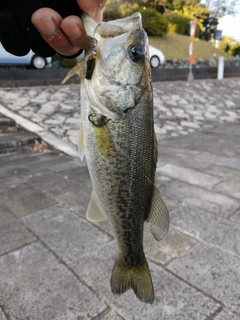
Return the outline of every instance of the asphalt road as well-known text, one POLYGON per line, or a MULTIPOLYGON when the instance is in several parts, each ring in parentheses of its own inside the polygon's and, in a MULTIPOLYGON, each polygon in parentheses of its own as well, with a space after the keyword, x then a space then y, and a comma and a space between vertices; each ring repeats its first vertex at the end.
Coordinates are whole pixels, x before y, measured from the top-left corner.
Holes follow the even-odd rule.
MULTIPOLYGON (((51 85, 56 85, 60 84, 63 79, 66 75, 69 69, 47 69, 39 70, 20 68, 14 67, 16 68, 5 69, 7 68, 0 68, 0 87, 13 87, 28 86, 51 85)), ((179 69, 175 68, 163 68, 152 68, 152 77, 153 81, 183 81, 187 80, 189 70, 186 68, 179 69)), ((195 67, 193 69, 193 74, 195 79, 217 79, 217 67, 203 67, 199 68, 195 67)), ((229 67, 225 67, 224 74, 226 78, 236 77, 240 76, 240 67, 227 66, 229 67)), ((68 83, 73 83, 77 84, 80 83, 77 76, 70 79, 68 83)))

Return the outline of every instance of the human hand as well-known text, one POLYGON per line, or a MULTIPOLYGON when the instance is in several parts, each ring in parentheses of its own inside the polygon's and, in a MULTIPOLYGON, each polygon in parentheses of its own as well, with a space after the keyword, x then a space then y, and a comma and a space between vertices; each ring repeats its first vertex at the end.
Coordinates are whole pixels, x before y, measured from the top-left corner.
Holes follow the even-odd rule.
MULTIPOLYGON (((43 38, 54 50, 62 55, 67 56, 73 56, 79 53, 79 49, 84 49, 86 37, 86 33, 81 19, 79 16, 73 15, 67 16, 66 18, 62 18, 59 13, 54 10, 50 8, 42 8, 34 12, 31 20, 35 27, 36 27, 43 38)), ((101 22, 103 13, 103 8, 106 1, 100 0, 87 1, 77 0, 77 3, 82 10, 90 16, 97 22, 101 22)))
POLYGON ((83 0, 21 0, 21 5, 18 0, 1 0, 0 5, 0 40, 7 51, 13 54, 21 56, 27 54, 31 48, 37 54, 44 57, 51 56, 58 52, 63 55, 68 56, 76 55, 84 45, 84 40, 86 36, 81 19, 82 10, 92 17, 99 23, 102 18, 102 13, 106 0, 93 0, 91 1, 83 0))

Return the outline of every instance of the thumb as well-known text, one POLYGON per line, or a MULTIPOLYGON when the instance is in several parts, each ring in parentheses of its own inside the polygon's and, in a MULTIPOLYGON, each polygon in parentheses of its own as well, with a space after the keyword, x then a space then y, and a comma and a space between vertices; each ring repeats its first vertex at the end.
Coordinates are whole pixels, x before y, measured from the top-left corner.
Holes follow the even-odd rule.
POLYGON ((77 2, 80 8, 86 13, 90 16, 97 22, 101 22, 102 20, 103 14, 103 10, 106 3, 106 0, 97 0, 89 1, 77 0, 77 2))

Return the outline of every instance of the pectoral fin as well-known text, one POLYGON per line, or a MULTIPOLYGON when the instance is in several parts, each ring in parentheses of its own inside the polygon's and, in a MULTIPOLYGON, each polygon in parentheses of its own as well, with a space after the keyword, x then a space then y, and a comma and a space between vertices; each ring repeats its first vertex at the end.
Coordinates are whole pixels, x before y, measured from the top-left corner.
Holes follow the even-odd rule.
POLYGON ((84 147, 84 133, 81 125, 79 133, 78 145, 78 147, 79 155, 82 162, 85 154, 84 147))
POLYGON ((94 189, 91 195, 90 203, 89 203, 86 216, 89 221, 97 222, 105 220, 107 220, 107 218, 104 213, 101 203, 94 189))
POLYGON ((93 126, 96 142, 98 149, 101 155, 107 160, 109 160, 115 157, 116 156, 116 152, 115 145, 112 138, 108 128, 106 124, 100 125, 102 126, 93 124, 93 126))
POLYGON ((156 187, 154 187, 153 196, 150 214, 149 215, 146 221, 149 224, 151 232, 154 237, 157 241, 160 241, 166 234, 168 230, 169 226, 169 216, 167 208, 161 196, 159 189, 156 187))

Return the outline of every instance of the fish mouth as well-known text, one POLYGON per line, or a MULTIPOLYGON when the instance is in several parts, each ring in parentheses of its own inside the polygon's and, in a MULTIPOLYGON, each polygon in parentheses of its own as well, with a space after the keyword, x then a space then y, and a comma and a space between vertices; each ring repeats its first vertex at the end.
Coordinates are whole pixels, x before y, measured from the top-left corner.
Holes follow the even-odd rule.
MULTIPOLYGON (((86 62, 86 69, 85 79, 91 81, 85 81, 85 91, 94 108, 98 113, 103 115, 114 122, 125 117, 131 109, 135 106, 138 94, 146 89, 146 85, 142 85, 142 80, 143 76, 142 69, 147 59, 148 51, 147 45, 148 45, 147 37, 142 25, 141 14, 137 12, 131 16, 125 18, 97 24, 88 17, 86 19, 86 26, 91 26, 91 32, 88 27, 89 34, 91 34, 91 39, 95 39, 96 43, 96 55, 86 62), (114 108, 109 107, 111 104, 99 98, 95 91, 95 86, 98 86, 97 93, 102 85, 108 87, 109 83, 113 87, 114 93, 118 96, 119 108, 114 105, 114 108), (127 61, 130 70, 133 66, 134 70, 129 77, 115 77, 115 73, 118 63, 121 67, 120 60, 127 61), (106 67, 98 78, 99 70, 102 72, 101 57, 106 65, 107 59, 116 56, 119 52, 124 52, 119 54, 119 59, 112 69, 106 67), (128 93, 128 104, 121 103, 124 97, 128 93), (110 69, 110 74, 106 70, 110 69)), ((111 93, 108 98, 111 100, 111 93)))
POLYGON ((140 28, 142 28, 141 15, 138 11, 132 15, 125 18, 123 18, 115 20, 108 22, 103 22, 98 25, 96 29, 97 29, 97 33, 103 38, 107 38, 116 37, 125 33, 130 32, 131 32, 140 28))
MULTIPOLYGON (((143 47, 145 32, 142 25, 142 19, 141 13, 137 12, 132 15, 127 17, 115 20, 108 22, 94 23, 94 21, 90 19, 86 16, 84 17, 87 29, 91 26, 92 38, 99 44, 100 39, 111 39, 111 46, 114 46, 114 38, 116 38, 116 44, 125 43, 130 34, 132 34, 134 39, 141 39, 142 44, 140 45, 138 40, 136 43, 132 43, 129 47, 127 55, 132 61, 137 63, 144 62, 144 45, 143 47)), ((86 80, 91 80, 94 70, 96 63, 96 58, 87 61, 86 76, 86 80)), ((107 44, 105 42, 105 47, 107 44)))

